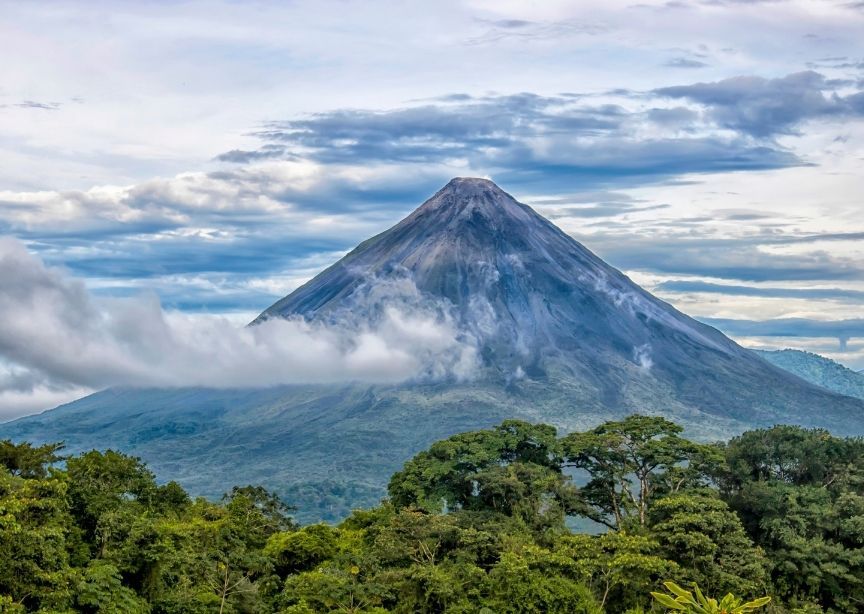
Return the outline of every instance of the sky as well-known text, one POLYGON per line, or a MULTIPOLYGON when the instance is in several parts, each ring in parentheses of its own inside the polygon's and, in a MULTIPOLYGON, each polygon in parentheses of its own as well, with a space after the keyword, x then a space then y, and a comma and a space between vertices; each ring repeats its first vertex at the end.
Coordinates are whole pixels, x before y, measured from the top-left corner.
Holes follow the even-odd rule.
MULTIPOLYGON (((219 374, 277 359, 291 364, 297 378, 309 375, 281 346, 245 354, 256 341, 237 328, 368 237, 396 223, 454 176, 487 176, 655 294, 752 348, 806 348, 864 370, 864 3, 852 0, 515 1, 511 0, 216 2, 0 2, 0 243, 0 419, 38 411, 111 384, 171 384, 165 369, 205 386, 214 375, 179 368, 220 351, 211 341, 220 334, 242 361, 220 366, 219 374), (154 371, 154 355, 174 353, 178 360, 154 371)), ((425 315, 411 311, 375 325, 366 348, 382 363, 411 352, 439 351, 428 340, 441 338, 450 370, 468 358, 448 331, 429 330, 424 342, 402 335, 425 315)), ((330 331, 318 359, 332 367, 323 379, 356 374, 358 356, 345 354, 340 331, 330 331)), ((309 331, 291 329, 281 336, 303 340, 309 331)))

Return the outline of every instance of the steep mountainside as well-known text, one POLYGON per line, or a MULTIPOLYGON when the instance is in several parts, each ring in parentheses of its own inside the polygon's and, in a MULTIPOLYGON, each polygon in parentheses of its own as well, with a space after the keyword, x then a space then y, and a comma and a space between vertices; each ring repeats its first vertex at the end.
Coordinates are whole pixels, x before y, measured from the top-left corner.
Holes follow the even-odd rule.
POLYGON ((659 413, 683 423, 694 437, 713 440, 751 427, 785 422, 827 427, 843 433, 864 433, 864 403, 810 384, 734 343, 715 329, 694 320, 649 294, 531 209, 484 179, 454 179, 401 223, 362 244, 344 258, 262 313, 252 325, 274 317, 298 317, 350 327, 376 321, 388 310, 431 312, 457 329, 461 341, 476 347, 476 367, 457 374, 423 373, 413 381, 388 386, 363 384, 291 386, 254 390, 108 390, 45 413, 0 426, 0 436, 39 441, 65 440, 72 450, 112 447, 144 457, 163 479, 178 479, 194 493, 217 495, 237 483, 257 482, 278 490, 299 506, 303 520, 339 518, 352 505, 374 503, 390 475, 413 453, 454 432, 490 426, 508 417, 547 422, 566 430, 582 428, 635 412, 659 413))

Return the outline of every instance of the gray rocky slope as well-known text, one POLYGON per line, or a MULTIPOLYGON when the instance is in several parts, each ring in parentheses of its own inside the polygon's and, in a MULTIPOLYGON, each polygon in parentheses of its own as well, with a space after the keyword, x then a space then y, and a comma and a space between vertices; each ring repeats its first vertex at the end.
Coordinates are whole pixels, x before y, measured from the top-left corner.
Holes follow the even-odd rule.
POLYGON ((463 342, 476 348, 477 366, 469 373, 427 373, 399 385, 362 384, 291 386, 249 390, 180 389, 166 390, 111 389, 44 413, 0 426, 0 436, 37 441, 65 440, 72 450, 113 447, 145 458, 162 480, 177 479, 196 494, 217 495, 235 484, 260 483, 275 489, 299 506, 302 520, 339 518, 352 506, 376 502, 390 474, 412 454, 437 439, 461 431, 489 426, 507 417, 549 422, 563 429, 583 428, 634 412, 663 414, 684 424, 692 435, 704 439, 720 438, 754 426, 788 423, 827 427, 843 434, 864 433, 864 402, 835 394, 784 371, 649 294, 531 209, 484 179, 455 179, 395 227, 364 242, 344 258, 262 313, 253 325, 273 317, 296 317, 339 324, 377 320, 389 308, 430 311, 455 325, 463 342))

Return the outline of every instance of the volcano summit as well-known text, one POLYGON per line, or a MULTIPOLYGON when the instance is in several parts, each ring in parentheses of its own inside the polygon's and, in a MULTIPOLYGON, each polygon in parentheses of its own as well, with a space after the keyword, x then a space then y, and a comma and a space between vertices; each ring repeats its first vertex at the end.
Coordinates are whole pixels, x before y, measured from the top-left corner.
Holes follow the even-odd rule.
POLYGON ((400 384, 295 385, 264 389, 110 389, 51 411, 0 426, 0 436, 37 441, 65 440, 71 449, 111 446, 143 457, 162 479, 175 479, 197 494, 220 494, 224 484, 256 481, 283 493, 293 502, 317 501, 305 519, 339 517, 348 506, 375 502, 388 478, 410 455, 433 441, 459 431, 490 426, 507 417, 547 422, 563 429, 581 428, 636 412, 664 415, 685 425, 697 438, 718 438, 755 426, 789 423, 826 427, 845 434, 864 432, 864 403, 810 384, 774 366, 707 325, 698 322, 651 295, 531 209, 486 179, 456 178, 393 228, 368 240, 307 283, 264 311, 251 326, 276 318, 303 318, 312 324, 352 326, 359 330, 391 314, 421 310, 456 331, 459 342, 469 350, 442 368, 439 362, 400 384))

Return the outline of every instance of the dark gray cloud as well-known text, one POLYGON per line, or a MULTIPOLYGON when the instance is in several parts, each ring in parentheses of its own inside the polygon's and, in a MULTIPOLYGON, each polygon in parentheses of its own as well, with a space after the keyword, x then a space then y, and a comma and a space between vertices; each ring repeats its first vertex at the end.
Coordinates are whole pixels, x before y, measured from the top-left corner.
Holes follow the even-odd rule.
POLYGON ((518 19, 505 19, 501 20, 496 20, 488 22, 497 27, 508 29, 519 29, 529 27, 535 24, 535 22, 518 19))
POLYGON ((693 280, 670 280, 659 284, 654 287, 655 291, 670 293, 703 293, 720 294, 734 296, 743 296, 773 298, 793 298, 809 300, 821 300, 864 301, 864 291, 835 288, 780 288, 717 284, 708 282, 693 280))
POLYGON ((796 155, 772 143, 758 143, 749 136, 713 136, 697 133, 701 119, 698 113, 684 107, 630 111, 617 104, 587 104, 580 95, 543 96, 527 94, 479 97, 456 95, 415 107, 378 111, 343 109, 285 121, 271 122, 256 134, 264 144, 256 150, 227 152, 218 157, 223 161, 244 163, 265 158, 298 157, 329 165, 352 164, 357 162, 418 165, 457 164, 475 174, 491 175, 514 188, 542 186, 548 191, 613 184, 626 185, 655 182, 691 173, 776 169, 804 164, 796 155), (676 137, 634 138, 636 132, 652 125, 660 134, 674 130, 676 137))
MULTIPOLYGON (((267 275, 295 268, 297 264, 311 254, 343 251, 353 246, 352 240, 333 238, 295 237, 288 240, 276 233, 247 232, 222 241, 214 241, 204 237, 165 237, 155 245, 145 237, 129 238, 101 245, 99 250, 89 254, 85 251, 79 255, 65 253, 62 261, 67 268, 79 275, 92 278, 125 278, 150 279, 168 275, 192 275, 218 273, 245 275, 267 275)), ((51 264, 55 264, 50 256, 46 259, 51 264)))
POLYGON ((708 118, 720 126, 758 137, 768 137, 778 134, 794 134, 801 123, 809 119, 831 116, 859 116, 864 114, 864 93, 842 96, 832 91, 839 85, 830 81, 823 75, 814 71, 805 71, 773 79, 751 76, 740 76, 719 81, 661 88, 654 90, 657 95, 678 99, 686 99, 706 106, 708 118))
POLYGON ((622 192, 598 190, 599 191, 586 191, 557 196, 539 196, 531 199, 530 204, 544 216, 554 220, 560 218, 612 218, 638 212, 666 209, 670 206, 666 204, 659 204, 644 200, 637 199, 622 192))
POLYGON ((567 97, 548 97, 524 93, 507 96, 468 99, 452 104, 439 104, 384 111, 338 110, 305 118, 271 123, 256 135, 266 142, 283 144, 325 162, 341 162, 365 159, 405 162, 426 162, 452 158, 462 158, 481 148, 505 148, 529 138, 556 134, 574 137, 593 137, 616 131, 629 116, 626 110, 617 105, 577 106, 567 97))
POLYGON ((281 159, 290 158, 284 147, 277 145, 266 145, 257 150, 249 151, 236 149, 217 155, 214 160, 225 162, 238 163, 248 163, 262 160, 273 159, 281 159))
POLYGON ((626 201, 622 202, 609 201, 587 205, 562 207, 542 210, 544 216, 553 220, 560 218, 570 217, 581 218, 605 218, 618 216, 633 213, 665 209, 670 207, 664 204, 644 206, 640 207, 626 201))
POLYGON ((754 5, 759 4, 776 4, 789 2, 791 0, 702 0, 701 4, 712 5, 723 5, 750 4, 754 5))
POLYGON ((858 237, 860 233, 813 235, 775 233, 768 235, 756 235, 735 239, 717 238, 701 233, 655 235, 615 233, 601 233, 584 238, 585 244, 618 268, 671 275, 689 275, 752 282, 789 281, 864 281, 864 265, 857 261, 836 256, 824 251, 816 250, 799 254, 776 254, 759 248, 766 245, 803 244, 821 241, 846 240, 858 237))
MULTIPOLYGON (((592 104, 590 95, 568 93, 550 97, 530 94, 475 96, 457 93, 426 101, 423 105, 387 110, 340 109, 267 124, 255 134, 263 143, 259 148, 222 153, 217 160, 242 164, 269 159, 307 159, 325 165, 350 165, 361 159, 366 164, 455 165, 471 174, 490 175, 513 188, 549 193, 611 185, 630 186, 668 180, 694 173, 764 170, 798 166, 807 163, 773 141, 773 135, 797 132, 802 122, 816 117, 864 115, 864 92, 840 96, 830 89, 840 85, 811 70, 780 78, 738 77, 721 81, 663 88, 650 92, 648 96, 682 99, 704 106, 702 111, 684 106, 629 109, 617 104, 592 104), (633 137, 638 133, 670 134, 668 137, 633 137), (735 131, 717 135, 716 126, 735 131)), ((613 96, 644 100, 646 93, 619 91, 613 96)), ((495 26, 518 31, 533 24, 516 22, 495 26)), ((698 55, 678 58, 699 63, 698 55)))
POLYGON ((669 108, 653 108, 646 111, 646 116, 648 120, 657 125, 685 131, 697 125, 699 118, 698 113, 684 106, 669 108))

